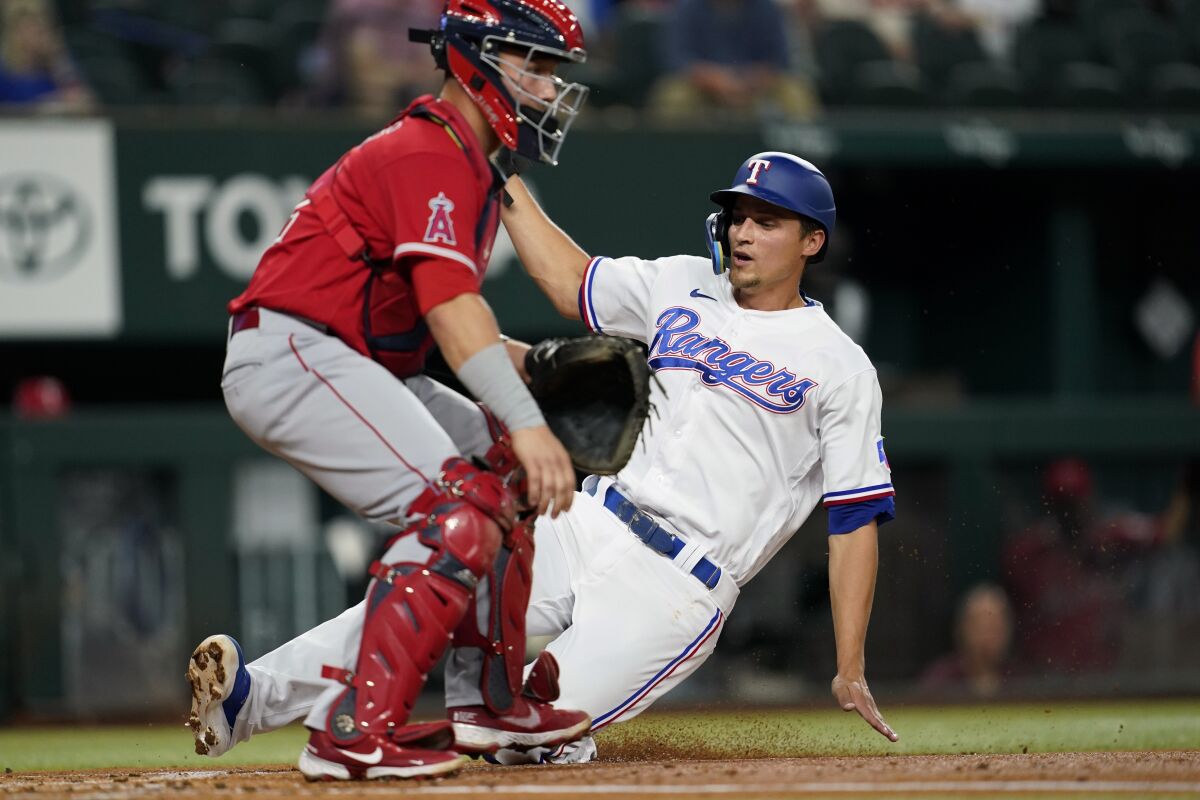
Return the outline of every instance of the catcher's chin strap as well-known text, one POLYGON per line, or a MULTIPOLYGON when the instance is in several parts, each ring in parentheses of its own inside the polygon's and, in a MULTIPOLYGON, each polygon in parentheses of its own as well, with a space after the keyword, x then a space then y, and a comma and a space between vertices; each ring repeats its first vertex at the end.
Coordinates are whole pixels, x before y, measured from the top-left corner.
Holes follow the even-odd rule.
POLYGON ((481 692, 485 704, 493 713, 504 714, 510 710, 522 684, 525 649, 525 617, 531 591, 534 550, 533 526, 534 518, 524 499, 527 485, 524 470, 520 467, 506 428, 486 407, 480 406, 487 419, 494 442, 483 458, 489 470, 503 479, 521 511, 512 527, 507 530, 487 577, 489 590, 484 611, 485 629, 479 630, 479 598, 473 596, 468 610, 454 636, 455 646, 477 648, 483 652, 481 692))
POLYGON ((409 511, 423 516, 395 538, 413 533, 434 552, 424 564, 408 562, 386 564, 376 561, 369 569, 374 579, 368 591, 362 638, 354 671, 325 666, 321 676, 344 683, 347 687, 330 710, 325 727, 335 740, 349 744, 365 734, 387 734, 405 723, 427 674, 440 657, 466 613, 479 579, 494 568, 503 531, 514 527, 514 513, 510 493, 497 475, 477 468, 460 458, 448 459, 437 482, 414 501, 409 511))

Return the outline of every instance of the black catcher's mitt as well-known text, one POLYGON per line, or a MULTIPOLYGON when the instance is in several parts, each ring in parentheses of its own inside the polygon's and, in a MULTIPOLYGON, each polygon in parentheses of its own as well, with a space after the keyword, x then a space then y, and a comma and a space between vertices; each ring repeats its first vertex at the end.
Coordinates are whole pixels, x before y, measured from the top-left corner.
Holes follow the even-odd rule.
POLYGON ((592 474, 608 475, 618 472, 629 459, 650 409, 650 371, 642 347, 631 339, 596 335, 577 338, 555 338, 538 343, 526 354, 525 367, 531 378, 530 388, 551 429, 568 451, 576 468, 592 474))

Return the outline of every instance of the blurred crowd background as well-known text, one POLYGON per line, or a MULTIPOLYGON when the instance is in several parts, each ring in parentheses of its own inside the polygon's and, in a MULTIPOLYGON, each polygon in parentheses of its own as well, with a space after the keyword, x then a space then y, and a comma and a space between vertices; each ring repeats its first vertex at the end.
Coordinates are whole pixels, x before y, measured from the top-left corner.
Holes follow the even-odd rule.
MULTIPOLYGON (((528 173, 552 213, 593 252, 649 256, 698 251, 707 196, 753 151, 782 148, 812 159, 829 173, 840 207, 829 258, 805 282, 879 365, 899 518, 887 527, 867 661, 880 705, 967 698, 1200 694, 1200 231, 1200 0, 577 0, 590 57, 574 74, 593 91, 559 168, 528 173)), ((236 294, 305 185, 343 151, 440 81, 425 46, 408 43, 408 28, 434 26, 440 0, 0 0, 0 397, 12 400, 0 428, 0 719, 183 714, 185 659, 195 641, 217 630, 238 635, 252 658, 357 600, 379 537, 289 469, 257 454, 225 417, 217 384, 224 344, 224 301, 236 294), (109 277, 49 292, 83 262, 109 277), (102 188, 70 193, 74 175, 102 188), (106 268, 86 260, 105 247, 106 268)), ((820 510, 744 592, 712 660, 671 702, 824 703, 835 667, 820 510)), ((525 338, 583 331, 555 318, 500 242, 485 291, 505 328, 525 338)))
MULTIPOLYGON (((797 118, 812 117, 826 107, 1200 109, 1200 1, 1187 0, 593 0, 575 3, 588 38, 591 57, 581 76, 594 87, 590 110, 645 110, 667 120, 717 110, 797 118)), ((436 0, 218 0, 201 3, 155 0, 4 0, 0 104, 59 112, 113 107, 336 108, 381 118, 438 83, 424 46, 408 42, 408 28, 433 26, 442 5, 436 0)))

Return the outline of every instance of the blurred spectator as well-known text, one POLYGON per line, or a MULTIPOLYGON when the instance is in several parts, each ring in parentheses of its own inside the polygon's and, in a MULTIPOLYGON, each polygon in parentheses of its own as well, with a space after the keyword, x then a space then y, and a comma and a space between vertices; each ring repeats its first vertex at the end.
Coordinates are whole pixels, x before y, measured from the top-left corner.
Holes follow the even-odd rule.
POLYGON ((1119 517, 1106 532, 1110 547, 1116 554, 1128 556, 1126 575, 1132 608, 1151 616, 1174 621, 1184 618, 1200 618, 1200 555, 1195 547, 1200 540, 1200 462, 1193 462, 1184 469, 1165 512, 1148 526, 1119 517))
POLYGON ((651 111, 665 119, 676 120, 695 116, 705 111, 724 110, 800 118, 811 117, 816 111, 815 93, 803 80, 788 73, 789 58, 785 18, 774 0, 680 0, 665 28, 668 76, 660 80, 651 98, 651 111))
POLYGON ((591 6, 596 19, 594 29, 582 18, 588 53, 587 64, 569 67, 573 78, 592 87, 588 108, 620 107, 639 108, 645 106, 647 95, 664 72, 664 57, 661 51, 665 28, 674 5, 668 0, 625 0, 604 8, 603 16, 599 12, 600 4, 593 2, 591 6))
POLYGON ((993 584, 979 584, 968 591, 961 600, 956 615, 954 631, 955 649, 927 666, 920 679, 921 689, 939 694, 965 692, 975 697, 993 697, 1000 691, 1006 678, 1011 674, 1009 654, 1013 631, 1012 611, 1008 597, 1002 588, 993 584))
POLYGON ((1010 538, 1005 547, 1004 562, 1007 578, 1018 605, 1018 627, 1022 652, 1031 662, 1060 670, 1079 671, 1112 667, 1120 654, 1128 664, 1139 654, 1119 651, 1140 646, 1136 639, 1123 642, 1116 632, 1124 622, 1145 628, 1161 622, 1171 631, 1183 618, 1200 619, 1200 557, 1189 539, 1200 534, 1200 516, 1194 506, 1200 496, 1200 467, 1189 465, 1163 514, 1097 508, 1091 470, 1083 461, 1071 458, 1054 461, 1045 472, 1043 494, 1049 518, 1010 538))
POLYGON ((1041 0, 931 0, 929 7, 930 14, 942 25, 955 30, 974 29, 982 46, 989 56, 997 61, 1006 61, 1010 58, 1014 36, 1018 28, 1036 16, 1041 10, 1041 0))
POLYGON ((408 35, 409 28, 430 29, 435 27, 443 6, 442 0, 332 0, 321 42, 318 99, 323 104, 349 106, 367 117, 380 118, 391 116, 420 94, 436 91, 441 82, 441 73, 435 70, 429 56, 428 45, 409 42, 408 35))
POLYGON ((931 0, 816 0, 817 13, 823 20, 853 20, 863 23, 875 33, 897 60, 912 61, 912 45, 911 36, 912 18, 915 12, 926 8, 931 0))
POLYGON ((788 34, 787 38, 789 49, 790 70, 793 74, 801 76, 807 81, 814 82, 818 76, 818 70, 814 32, 820 24, 820 17, 818 11, 818 0, 775 0, 785 15, 788 34))
POLYGON ((1072 673, 1104 670, 1114 666, 1120 649, 1120 630, 1124 608, 1121 587, 1094 540, 1097 521, 1093 505, 1092 470, 1080 459, 1068 458, 1051 463, 1044 474, 1042 498, 1048 515, 1009 537, 1003 545, 1002 568, 1016 611, 1018 653, 1031 670, 1072 673))
POLYGON ((1190 394, 1193 405, 1200 407, 1200 332, 1197 332, 1193 344, 1192 355, 1191 378, 1190 385, 1191 389, 1190 394))
POLYGON ((44 0, 4 0, 0 22, 0 105, 19 105, 45 111, 85 111, 93 106, 92 96, 81 80, 70 60, 52 10, 44 0))
POLYGON ((13 412, 18 418, 28 420, 41 420, 62 418, 69 413, 71 406, 69 394, 61 380, 52 376, 36 376, 23 379, 18 382, 14 390, 12 402, 13 412))

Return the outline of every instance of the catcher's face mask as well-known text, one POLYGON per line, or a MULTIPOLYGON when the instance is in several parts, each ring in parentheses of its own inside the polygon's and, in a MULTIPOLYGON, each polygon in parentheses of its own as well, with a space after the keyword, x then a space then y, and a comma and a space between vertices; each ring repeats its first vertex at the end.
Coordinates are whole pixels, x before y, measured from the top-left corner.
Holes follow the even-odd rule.
POLYGON ((588 87, 576 82, 567 82, 555 74, 560 61, 556 53, 537 47, 531 47, 523 53, 506 50, 500 41, 489 38, 484 41, 481 60, 503 76, 504 86, 516 102, 515 112, 519 120, 517 131, 518 138, 516 152, 525 157, 557 165, 558 154, 566 137, 588 95, 588 87))
POLYGON ((581 63, 586 60, 583 35, 577 17, 559 0, 447 0, 438 31, 410 31, 410 40, 429 42, 438 65, 454 77, 481 110, 503 146, 525 158, 555 164, 565 136, 586 98, 588 89, 580 83, 568 83, 538 68, 537 63, 550 58, 559 63, 581 63), (518 52, 524 63, 510 64, 504 54, 518 52))

